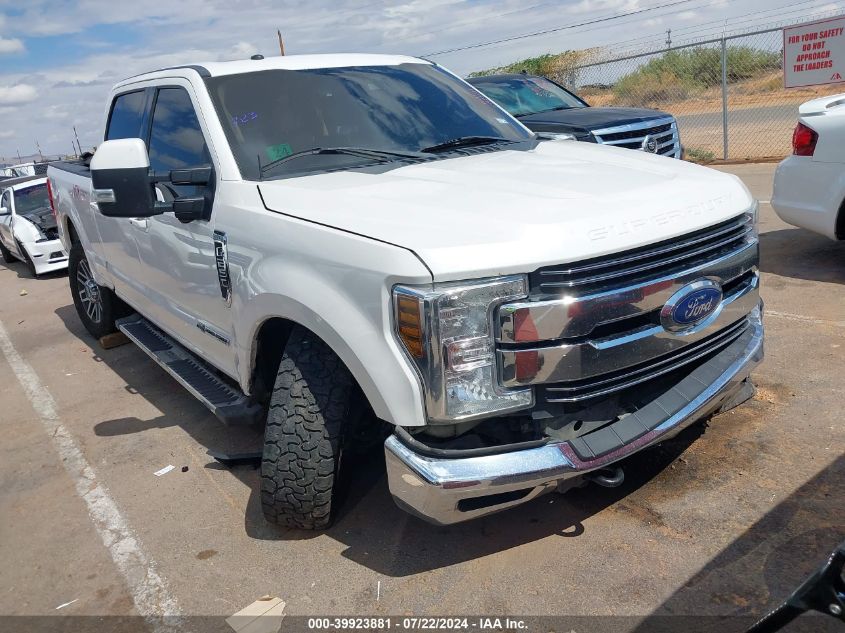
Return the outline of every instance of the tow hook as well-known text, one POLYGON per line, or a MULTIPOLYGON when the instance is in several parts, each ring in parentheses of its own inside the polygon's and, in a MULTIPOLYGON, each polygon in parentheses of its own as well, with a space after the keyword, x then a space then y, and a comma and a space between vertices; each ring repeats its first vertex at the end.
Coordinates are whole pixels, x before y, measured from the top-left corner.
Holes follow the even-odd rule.
POLYGON ((614 488, 620 486, 624 481, 624 470, 620 467, 609 467, 607 468, 602 468, 585 475, 585 479, 603 487, 610 488, 614 488))

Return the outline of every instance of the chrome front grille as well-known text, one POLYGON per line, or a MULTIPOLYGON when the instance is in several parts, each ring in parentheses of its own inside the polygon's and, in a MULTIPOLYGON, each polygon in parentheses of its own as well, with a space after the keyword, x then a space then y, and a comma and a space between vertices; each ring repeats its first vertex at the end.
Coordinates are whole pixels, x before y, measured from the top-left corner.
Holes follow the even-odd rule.
POLYGON ((703 359, 725 348, 750 328, 748 318, 744 317, 739 321, 724 328, 695 343, 690 344, 641 364, 605 374, 597 378, 545 385, 541 389, 537 399, 547 403, 563 403, 578 402, 614 393, 635 385, 660 377, 703 359))
POLYGON ((611 393, 666 375, 725 346, 742 334, 742 325, 759 304, 759 246, 750 213, 677 238, 619 254, 540 270, 531 275, 531 297, 527 300, 500 305, 494 316, 499 383, 504 389, 538 386, 537 402, 576 402, 611 393), (714 282, 723 292, 718 308, 705 320, 677 333, 664 328, 660 311, 680 292, 704 279, 714 282))
POLYGON ((598 143, 615 146, 647 151, 658 154, 677 158, 681 157, 681 145, 676 121, 672 116, 596 130, 592 132, 598 143), (650 139, 654 141, 654 152, 646 148, 650 139))
POLYGON ((574 290, 581 293, 597 289, 628 285, 644 279, 670 275, 716 259, 739 248, 753 237, 753 222, 751 214, 746 214, 682 237, 664 241, 620 254, 583 261, 572 265, 547 267, 540 269, 531 275, 531 288, 539 290, 539 294, 559 294, 567 290, 574 290))

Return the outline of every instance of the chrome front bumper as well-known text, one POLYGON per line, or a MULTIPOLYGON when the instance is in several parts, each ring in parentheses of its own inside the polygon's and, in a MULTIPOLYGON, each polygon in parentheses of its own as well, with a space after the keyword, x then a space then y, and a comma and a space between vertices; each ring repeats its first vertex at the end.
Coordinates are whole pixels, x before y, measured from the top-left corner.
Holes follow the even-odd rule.
MULTIPOLYGON (((732 398, 753 369, 763 359, 763 337, 762 308, 756 308, 749 316, 750 328, 744 335, 698 368, 665 396, 676 399, 684 397, 680 408, 645 426, 649 430, 625 442, 624 433, 611 432, 621 445, 603 451, 601 442, 591 441, 588 434, 581 443, 577 440, 545 444, 539 447, 488 455, 456 458, 432 457, 412 450, 394 434, 385 441, 385 449, 389 488, 397 504, 404 509, 432 523, 444 525, 472 519, 518 505, 556 488, 560 481, 580 476, 618 461, 646 447, 670 438, 694 422, 710 414, 732 398), (594 453, 591 457, 585 457, 585 451, 594 453)), ((662 397, 653 403, 655 409, 667 410, 659 401, 662 397)), ((645 414, 647 406, 633 415, 645 414)))

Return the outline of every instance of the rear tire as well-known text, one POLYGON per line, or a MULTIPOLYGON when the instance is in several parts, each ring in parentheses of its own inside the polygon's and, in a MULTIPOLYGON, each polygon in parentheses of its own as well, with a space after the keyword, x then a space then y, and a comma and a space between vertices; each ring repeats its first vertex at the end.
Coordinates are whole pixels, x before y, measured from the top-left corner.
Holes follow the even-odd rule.
POLYGON ((324 342, 303 328, 296 327, 291 334, 279 367, 268 411, 261 471, 261 499, 263 513, 268 521, 286 527, 310 530, 326 529, 332 522, 332 512, 340 505, 338 492, 344 482, 341 467, 346 431, 356 426, 362 407, 363 397, 353 377, 343 363, 324 342))
POLYGON ((0 253, 5 264, 10 264, 15 261, 15 257, 12 254, 0 240, 0 253))
POLYGON ((80 319, 88 332, 97 339, 116 331, 115 319, 128 314, 125 304, 118 299, 112 290, 98 285, 94 280, 92 273, 81 243, 73 243, 69 253, 68 268, 70 288, 75 307, 80 319))

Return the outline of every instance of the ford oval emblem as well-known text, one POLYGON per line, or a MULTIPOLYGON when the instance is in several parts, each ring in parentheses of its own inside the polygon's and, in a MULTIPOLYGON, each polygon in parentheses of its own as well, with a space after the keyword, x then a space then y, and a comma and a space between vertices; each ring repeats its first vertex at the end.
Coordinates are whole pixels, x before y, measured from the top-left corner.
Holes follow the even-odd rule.
POLYGON ((661 323, 666 330, 677 332, 691 329, 721 309, 723 295, 720 286, 711 280, 699 280, 683 287, 671 297, 661 310, 661 323))

